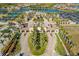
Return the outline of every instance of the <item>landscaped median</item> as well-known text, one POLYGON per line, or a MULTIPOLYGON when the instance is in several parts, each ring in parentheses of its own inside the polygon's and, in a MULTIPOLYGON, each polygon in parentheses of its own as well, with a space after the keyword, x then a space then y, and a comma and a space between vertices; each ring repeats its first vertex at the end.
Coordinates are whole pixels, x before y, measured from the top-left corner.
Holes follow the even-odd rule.
POLYGON ((35 29, 30 33, 29 34, 28 42, 30 50, 31 51, 33 55, 40 55, 44 53, 46 49, 48 41, 47 34, 44 32, 39 32, 37 29, 37 27, 32 28, 35 29))
POLYGON ((56 48, 55 49, 58 54, 64 56, 62 55, 66 55, 66 52, 61 42, 60 41, 59 37, 58 37, 57 33, 55 34, 57 38, 56 48))

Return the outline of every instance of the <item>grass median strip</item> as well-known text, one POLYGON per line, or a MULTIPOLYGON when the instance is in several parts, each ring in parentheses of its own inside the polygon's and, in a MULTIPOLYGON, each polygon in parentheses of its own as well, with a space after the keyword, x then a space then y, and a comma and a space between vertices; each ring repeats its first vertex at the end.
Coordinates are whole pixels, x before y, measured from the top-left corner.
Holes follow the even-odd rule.
POLYGON ((57 38, 56 49, 55 47, 56 52, 60 55, 66 55, 65 49, 64 48, 62 44, 59 39, 58 35, 56 34, 55 34, 57 38))
POLYGON ((47 36, 45 32, 41 32, 37 31, 37 30, 36 28, 33 32, 29 33, 29 36, 28 41, 29 47, 33 55, 39 55, 43 54, 47 46, 48 41, 47 36))

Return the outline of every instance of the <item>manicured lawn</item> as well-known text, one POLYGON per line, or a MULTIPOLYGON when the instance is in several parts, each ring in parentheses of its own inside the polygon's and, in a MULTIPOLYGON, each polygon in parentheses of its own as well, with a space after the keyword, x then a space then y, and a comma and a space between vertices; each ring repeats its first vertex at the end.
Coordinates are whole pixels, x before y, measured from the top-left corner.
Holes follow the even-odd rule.
POLYGON ((57 41, 55 51, 56 49, 56 52, 60 55, 66 55, 65 49, 64 48, 61 42, 60 41, 58 36, 57 35, 56 33, 57 41))
POLYGON ((41 33, 35 30, 31 33, 29 33, 28 43, 29 45, 30 51, 31 51, 33 55, 39 55, 43 54, 47 46, 48 40, 47 38, 47 34, 45 32, 41 32, 41 33))

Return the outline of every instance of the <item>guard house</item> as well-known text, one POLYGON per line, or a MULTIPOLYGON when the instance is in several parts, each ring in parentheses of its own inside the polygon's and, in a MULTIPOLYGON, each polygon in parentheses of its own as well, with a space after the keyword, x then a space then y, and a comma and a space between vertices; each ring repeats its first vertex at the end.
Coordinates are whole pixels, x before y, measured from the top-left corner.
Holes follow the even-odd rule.
POLYGON ((21 28, 27 28, 28 27, 28 23, 23 23, 22 25, 21 23, 21 28))
POLYGON ((23 23, 19 26, 21 26, 20 29, 21 27, 21 32, 25 32, 28 31, 28 23, 23 23))

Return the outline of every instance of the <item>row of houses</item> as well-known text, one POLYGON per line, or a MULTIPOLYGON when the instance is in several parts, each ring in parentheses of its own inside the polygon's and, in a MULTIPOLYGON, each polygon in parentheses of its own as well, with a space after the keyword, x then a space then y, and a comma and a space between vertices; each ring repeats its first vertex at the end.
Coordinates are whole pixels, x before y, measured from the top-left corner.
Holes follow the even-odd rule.
POLYGON ((61 26, 63 24, 76 24, 76 22, 69 20, 64 20, 60 21, 61 26))

